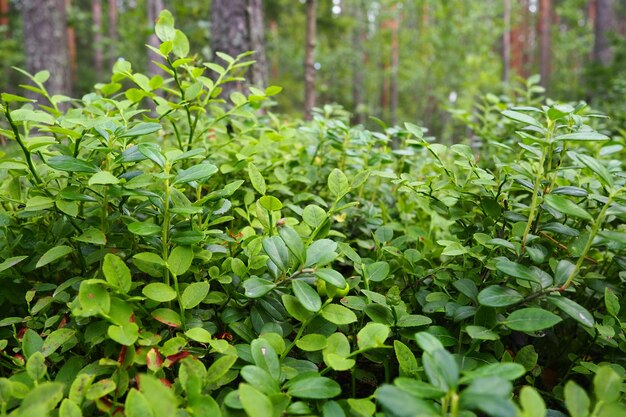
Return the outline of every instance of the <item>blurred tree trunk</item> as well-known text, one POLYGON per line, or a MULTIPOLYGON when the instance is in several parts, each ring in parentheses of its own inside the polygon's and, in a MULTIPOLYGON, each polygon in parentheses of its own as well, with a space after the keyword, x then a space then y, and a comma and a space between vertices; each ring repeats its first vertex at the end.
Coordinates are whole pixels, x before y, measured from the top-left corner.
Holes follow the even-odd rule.
MULTIPOLYGON (((160 13, 164 8, 162 0, 147 0, 147 15, 149 27, 153 27, 160 13)), ((162 74, 162 71, 155 62, 162 62, 162 58, 155 53, 148 49, 148 74, 151 75, 162 74)), ((159 48, 159 40, 153 30, 150 35, 148 41, 149 45, 155 48, 159 48)))
POLYGON ((363 104, 363 71, 365 63, 363 43, 366 37, 366 26, 364 5, 362 0, 356 0, 354 7, 354 27, 352 33, 352 41, 353 57, 352 70, 353 74, 352 81, 353 123, 362 124, 366 121, 362 110, 363 104))
POLYGON ((397 124, 397 112, 399 97, 398 83, 399 61, 399 40, 400 14, 396 2, 392 7, 392 17, 390 21, 391 39, 391 55, 390 78, 390 120, 392 125, 397 124))
POLYGON ((117 0, 108 0, 108 24, 109 50, 108 54, 109 58, 109 70, 111 69, 115 62, 117 58, 117 52, 116 54, 117 46, 117 0))
POLYGON ((102 33, 102 0, 92 0, 92 12, 93 28, 94 34, 93 39, 94 69, 96 74, 96 78, 99 82, 102 76, 103 64, 103 56, 102 33))
MULTIPOLYGON (((76 32, 72 22, 68 22, 66 27, 67 35, 67 43, 69 59, 71 86, 77 85, 78 77, 78 66, 76 44, 76 32)), ((65 9, 66 13, 71 10, 72 6, 72 0, 65 0, 65 9)))
POLYGON ((304 64, 305 70, 304 79, 305 77, 305 93, 304 106, 305 120, 312 120, 312 110, 315 105, 316 100, 315 91, 315 58, 316 36, 316 14, 317 0, 307 0, 306 5, 306 39, 305 60, 304 64))
POLYGON ((8 22, 9 24, 8 18, 9 4, 8 0, 0 0, 0 26, 6 27, 7 32, 8 30, 8 22))
POLYGON ((551 5, 551 0, 540 0, 539 7, 539 24, 540 52, 540 65, 541 85, 547 89, 549 85, 551 64, 551 38, 550 34, 552 10, 551 5))
MULTIPOLYGON (((68 48, 67 26, 65 4, 65 0, 24 0, 21 2, 24 33, 24 51, 26 58, 26 67, 29 72, 34 73, 46 69, 50 71, 50 77, 46 84, 47 88, 51 94, 60 94, 71 95, 71 87, 70 60, 68 48)), ((26 93, 31 97, 37 95, 26 93)))
MULTIPOLYGON (((211 7, 211 35, 213 52, 222 52, 232 57, 248 51, 255 51, 254 59, 256 63, 248 70, 247 83, 259 87, 265 87, 267 83, 267 62, 265 52, 263 12, 263 0, 213 0, 211 7)), ((223 92, 227 96, 234 91, 242 91, 246 84, 238 82, 223 85, 223 92)), ((214 60, 221 61, 218 57, 214 55, 214 60)))
POLYGON ((613 58, 613 54, 607 35, 613 28, 613 0, 595 0, 595 39, 593 51, 593 58, 595 62, 603 66, 607 66, 611 64, 613 58))
POLYGON ((504 27, 502 52, 503 72, 503 83, 508 84, 510 80, 511 54, 511 0, 504 0, 503 9, 503 13, 504 27))

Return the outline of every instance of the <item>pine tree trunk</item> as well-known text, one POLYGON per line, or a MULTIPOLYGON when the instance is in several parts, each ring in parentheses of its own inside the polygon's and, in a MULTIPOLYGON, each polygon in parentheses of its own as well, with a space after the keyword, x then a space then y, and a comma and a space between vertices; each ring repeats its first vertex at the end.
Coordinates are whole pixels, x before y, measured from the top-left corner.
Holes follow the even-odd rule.
MULTIPOLYGON (((33 74, 45 69, 50 71, 50 77, 46 84, 47 88, 51 94, 60 94, 71 95, 71 76, 70 72, 68 46, 65 0, 23 0, 21 4, 24 29, 24 50, 27 70, 33 74)), ((30 93, 26 93, 32 97, 38 95, 30 93)))
POLYGON ((364 83, 363 70, 365 63, 363 45, 366 36, 365 25, 366 26, 364 5, 362 1, 358 0, 355 5, 354 16, 355 24, 352 35, 353 62, 352 65, 352 91, 353 113, 353 122, 357 124, 363 124, 365 120, 362 109, 363 103, 363 93, 364 83))
MULTIPOLYGON (((232 57, 248 51, 255 51, 254 59, 257 63, 247 72, 248 84, 262 87, 267 84, 267 63, 265 53, 264 37, 263 10, 262 0, 213 0, 211 7, 211 31, 213 52, 222 52, 232 57)), ((243 91, 246 84, 242 82, 232 82, 222 86, 224 95, 228 96, 235 91, 243 91)), ((214 60, 221 64, 225 63, 214 54, 214 60)))
POLYGON ((108 54, 109 58, 109 70, 112 68, 117 58, 117 52, 116 54, 117 46, 117 0, 108 0, 108 31, 109 45, 110 45, 108 54))
POLYGON ((551 39, 550 32, 552 11, 551 10, 551 0, 540 0, 539 7, 539 26, 540 48, 540 64, 541 84, 544 88, 548 88, 550 79, 551 57, 551 39))
POLYGON ((503 0, 503 13, 504 27, 502 51, 503 74, 503 82, 507 85, 510 81, 511 55, 511 0, 503 0))
POLYGON ((607 35, 613 28, 613 0, 596 0, 595 15, 595 39, 593 53, 593 58, 595 62, 603 66, 607 66, 611 64, 613 57, 613 53, 607 35))
POLYGON ((0 26, 5 26, 8 31, 8 22, 9 24, 8 15, 9 5, 8 0, 0 0, 0 26))
POLYGON ((398 83, 399 61, 399 38, 400 16, 396 3, 394 4, 392 10, 392 20, 390 21, 391 39, 391 45, 390 90, 390 120, 392 125, 397 124, 397 112, 399 97, 398 83))
POLYGON ((102 33, 102 0, 92 0, 92 10, 93 28, 94 34, 93 39, 94 69, 96 74, 96 78, 98 81, 101 79, 103 67, 103 56, 102 33))
POLYGON ((304 65, 305 71, 304 75, 305 83, 304 115, 306 120, 312 120, 312 110, 315 106, 316 99, 315 90, 315 58, 316 36, 316 16, 317 0, 307 0, 306 5, 306 39, 305 60, 304 65))
POLYGON ((256 63, 251 67, 249 81, 251 85, 262 88, 267 87, 268 81, 268 67, 265 49, 264 22, 263 13, 263 4, 262 0, 248 0, 248 22, 250 42, 250 50, 255 51, 254 58, 256 63))

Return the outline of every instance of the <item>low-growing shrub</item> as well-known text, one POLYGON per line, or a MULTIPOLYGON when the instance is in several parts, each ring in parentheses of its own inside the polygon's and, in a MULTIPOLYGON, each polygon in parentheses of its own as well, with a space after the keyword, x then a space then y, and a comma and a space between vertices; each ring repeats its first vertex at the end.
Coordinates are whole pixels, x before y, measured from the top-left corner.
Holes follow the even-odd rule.
POLYGON ((1 94, 6 125, 0 132, 14 144, 0 162, 0 304, 0 411, 3 415, 72 417, 81 415, 172 416, 442 416, 605 416, 626 416, 624 397, 626 247, 623 138, 610 138, 590 127, 591 115, 583 104, 509 108, 495 99, 490 117, 472 125, 481 142, 480 154, 468 145, 442 146, 413 124, 373 132, 349 125, 346 113, 330 105, 319 110, 311 123, 285 120, 267 110, 277 86, 221 98, 221 84, 234 81, 252 61, 220 55, 228 65, 198 64, 168 11, 156 23, 163 74, 149 78, 119 60, 110 80, 79 100, 46 93, 47 71, 28 76, 33 83, 25 88, 42 95, 37 104, 21 96, 1 94))

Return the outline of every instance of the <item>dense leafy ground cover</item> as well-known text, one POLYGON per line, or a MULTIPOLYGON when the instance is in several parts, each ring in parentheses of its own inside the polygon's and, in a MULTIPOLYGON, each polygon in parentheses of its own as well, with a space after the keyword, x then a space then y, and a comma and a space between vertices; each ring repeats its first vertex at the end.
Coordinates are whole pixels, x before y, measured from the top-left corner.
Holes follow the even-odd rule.
POLYGON ((124 415, 129 416, 248 416, 316 415, 325 417, 412 416, 626 416, 624 397, 626 241, 623 138, 604 135, 604 122, 583 105, 525 103, 517 106, 491 95, 470 122, 481 147, 436 144, 415 124, 373 132, 350 126, 341 110, 325 106, 310 124, 283 120, 265 110, 278 88, 233 94, 226 103, 219 98, 220 86, 248 64, 246 57, 228 58, 228 68, 193 61, 184 35, 175 29, 170 14, 163 13, 157 27, 165 77, 136 74, 128 62, 118 61, 110 82, 78 100, 48 95, 45 89, 46 71, 31 76, 31 88, 43 96, 36 107, 23 97, 3 93, 1 108, 7 127, 0 132, 19 145, 19 156, 5 156, 0 162, 0 268, 2 317, 0 321, 0 413, 24 416, 124 415))

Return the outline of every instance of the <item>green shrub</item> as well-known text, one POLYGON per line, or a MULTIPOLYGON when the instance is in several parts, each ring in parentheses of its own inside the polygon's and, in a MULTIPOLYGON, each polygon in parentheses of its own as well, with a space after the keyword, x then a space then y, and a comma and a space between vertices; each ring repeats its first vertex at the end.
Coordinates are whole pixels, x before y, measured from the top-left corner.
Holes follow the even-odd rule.
POLYGON ((568 410, 572 416, 626 416, 623 379, 625 351, 623 291, 626 276, 623 138, 612 139, 590 128, 584 104, 505 109, 495 122, 507 136, 484 140, 481 160, 468 145, 437 145, 415 124, 378 133, 350 127, 345 112, 330 106, 320 109, 310 124, 283 120, 265 108, 278 87, 220 98, 221 87, 252 62, 222 55, 229 67, 196 63, 183 33, 175 29, 170 13, 163 12, 157 24, 164 75, 150 77, 134 72, 128 61, 117 62, 111 80, 79 100, 50 95, 45 91, 46 71, 29 76, 42 99, 37 105, 20 96, 2 94, 1 110, 8 124, 0 132, 19 146, 19 156, 6 155, 0 162, 0 266, 2 318, 0 322, 0 411, 9 415, 244 416, 318 415, 323 416, 542 416, 568 410), (316 280, 324 281, 326 296, 315 291, 316 280), (327 296, 349 285, 344 298, 327 296))

